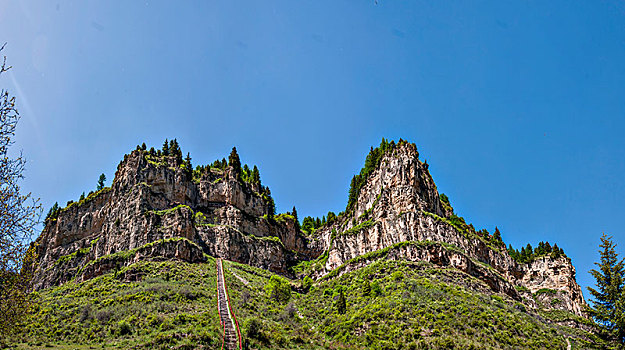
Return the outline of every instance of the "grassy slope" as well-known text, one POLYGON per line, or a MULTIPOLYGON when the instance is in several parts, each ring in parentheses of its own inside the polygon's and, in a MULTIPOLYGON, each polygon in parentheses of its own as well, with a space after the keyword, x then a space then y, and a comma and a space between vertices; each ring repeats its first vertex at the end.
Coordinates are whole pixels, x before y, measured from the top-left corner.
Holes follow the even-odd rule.
POLYGON ((62 349, 64 344, 96 344, 123 349, 135 346, 139 348, 168 348, 172 345, 189 345, 188 349, 199 348, 198 344, 208 349, 218 348, 221 344, 220 328, 217 310, 215 259, 210 258, 207 264, 190 264, 171 261, 159 262, 143 262, 121 269, 117 274, 111 273, 80 283, 72 282, 36 293, 35 314, 26 323, 20 340, 24 343, 19 347, 42 346, 53 344, 62 349), (139 282, 123 282, 124 276, 132 276, 139 282))
MULTIPOLYGON (((562 313, 535 315, 518 303, 500 295, 493 295, 481 281, 453 269, 440 269, 428 264, 391 261, 379 261, 369 266, 314 285, 308 293, 293 293, 289 302, 278 302, 271 299, 265 290, 271 273, 238 263, 224 262, 231 299, 244 334, 253 318, 260 320, 260 331, 253 337, 246 337, 249 347, 257 349, 438 349, 542 348, 565 349, 569 338, 573 349, 597 347, 587 340, 598 341, 588 333, 550 323, 549 319, 576 319, 573 315, 562 313), (342 315, 337 313, 335 302, 339 286, 343 287, 348 311, 342 315), (371 294, 365 297, 365 279, 370 280, 371 294)), ((48 345, 52 348, 79 348, 74 344, 91 344, 93 348, 200 348, 215 349, 221 346, 216 295, 215 262, 211 257, 206 264, 190 264, 178 262, 143 262, 82 283, 71 282, 39 293, 36 314, 27 322, 20 340, 20 348, 38 348, 48 345), (136 282, 123 282, 123 276, 135 276, 136 282)))
POLYGON ((290 349, 315 347, 344 349, 520 349, 566 349, 568 337, 573 349, 600 347, 594 336, 582 331, 549 323, 549 319, 580 319, 574 315, 561 312, 554 314, 533 315, 522 305, 504 296, 492 294, 484 283, 455 269, 441 269, 428 264, 382 260, 364 268, 316 285, 306 294, 294 294, 291 305, 270 301, 262 291, 261 285, 266 278, 248 274, 244 271, 256 271, 250 267, 232 263, 228 264, 227 280, 230 286, 232 300, 237 308, 240 319, 255 317, 262 319, 263 329, 260 339, 249 339, 253 348, 290 349), (340 316, 334 304, 339 286, 343 287, 347 303, 347 312, 340 316), (371 293, 368 297, 364 295, 364 279, 370 280, 371 293), (253 276, 246 285, 232 274, 233 270, 239 277, 253 276), (243 294, 257 295, 261 298, 243 298, 243 294))

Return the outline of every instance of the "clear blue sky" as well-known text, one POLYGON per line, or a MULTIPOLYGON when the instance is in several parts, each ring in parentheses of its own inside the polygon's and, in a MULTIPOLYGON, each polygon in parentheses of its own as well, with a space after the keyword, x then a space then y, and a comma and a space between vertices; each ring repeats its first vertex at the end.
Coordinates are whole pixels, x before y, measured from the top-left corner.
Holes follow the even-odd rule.
POLYGON ((351 177, 361 168, 369 148, 382 140, 404 138, 416 143, 441 192, 448 194, 457 211, 478 228, 500 228, 505 241, 517 247, 542 240, 559 243, 572 258, 583 288, 594 282, 587 272, 593 265, 602 231, 611 234, 624 248, 625 176, 625 3, 621 1, 385 1, 238 1, 153 2, 149 1, 50 1, 0 0, 0 42, 9 42, 4 52, 14 69, 0 78, 0 84, 16 95, 21 116, 15 150, 22 149, 29 162, 23 187, 41 199, 46 208, 56 201, 63 203, 95 188, 98 175, 104 171, 110 181, 121 157, 142 142, 159 147, 165 138, 177 138, 196 164, 224 157, 235 144, 244 162, 259 165, 263 182, 271 187, 279 212, 296 205, 301 216, 343 210, 351 177))

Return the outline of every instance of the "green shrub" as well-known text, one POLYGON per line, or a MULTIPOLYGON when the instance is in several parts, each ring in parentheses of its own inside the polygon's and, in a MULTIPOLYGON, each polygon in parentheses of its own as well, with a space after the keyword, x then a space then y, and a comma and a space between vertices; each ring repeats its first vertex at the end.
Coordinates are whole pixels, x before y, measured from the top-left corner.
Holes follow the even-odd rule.
POLYGON ((491 297, 492 299, 501 303, 503 303, 503 298, 500 296, 496 295, 492 295, 491 297))
POLYGON ((371 283, 371 291, 374 296, 378 296, 382 294, 382 289, 378 281, 373 281, 375 282, 371 283))
POLYGON ((285 279, 281 277, 276 275, 272 275, 269 282, 265 287, 266 293, 273 299, 279 302, 285 302, 289 300, 291 296, 291 288, 289 282, 285 279))
POLYGON ((346 300, 344 295, 344 291, 342 286, 338 286, 337 291, 338 296, 337 294, 335 305, 338 313, 341 314, 345 314, 346 310, 346 300))
POLYGON ((262 325, 261 321, 257 318, 255 317, 251 317, 247 319, 246 319, 243 326, 244 333, 246 337, 258 339, 259 338, 262 331, 262 325))
POLYGON ((313 280, 308 276, 307 276, 303 279, 302 283, 302 287, 306 292, 309 291, 312 286, 313 282, 313 280))
POLYGON ((155 315, 151 314, 146 319, 146 323, 151 327, 157 328, 163 321, 162 317, 160 316, 155 315))
POLYGON ((132 327, 129 322, 125 321, 127 320, 123 320, 119 322, 118 321, 118 325, 117 329, 118 335, 122 336, 131 334, 132 332, 132 327))
POLYGON ((396 271, 391 275, 391 279, 394 281, 398 281, 402 279, 403 275, 401 271, 396 271))
POLYGON ((362 282, 362 295, 365 296, 370 296, 371 294, 371 285, 367 277, 362 282))

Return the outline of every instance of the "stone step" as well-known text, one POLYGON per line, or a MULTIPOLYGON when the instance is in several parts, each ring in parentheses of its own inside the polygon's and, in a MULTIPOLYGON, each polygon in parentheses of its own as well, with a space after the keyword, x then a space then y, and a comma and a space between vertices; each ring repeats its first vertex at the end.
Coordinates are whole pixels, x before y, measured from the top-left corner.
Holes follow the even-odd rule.
POLYGON ((221 259, 217 259, 216 264, 217 264, 218 302, 219 313, 222 325, 224 326, 223 343, 222 349, 227 350, 240 350, 240 344, 237 331, 233 322, 236 322, 233 314, 231 319, 230 311, 228 307, 228 298, 223 271, 223 267, 221 259))

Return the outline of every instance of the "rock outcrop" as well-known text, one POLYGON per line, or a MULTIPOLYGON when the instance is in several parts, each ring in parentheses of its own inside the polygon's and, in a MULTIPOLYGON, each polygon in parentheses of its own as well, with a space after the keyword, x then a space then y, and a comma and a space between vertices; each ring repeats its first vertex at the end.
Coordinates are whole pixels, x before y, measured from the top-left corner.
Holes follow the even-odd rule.
POLYGON ((519 284, 527 289, 535 296, 535 300, 545 308, 553 308, 571 311, 578 315, 582 315, 585 302, 583 298, 582 291, 575 278, 576 272, 569 258, 565 257, 560 257, 555 259, 549 256, 543 256, 534 259, 531 263, 521 265, 522 274, 520 275, 519 284))
POLYGON ((272 200, 262 185, 241 180, 232 167, 212 168, 195 177, 173 157, 156 157, 145 151, 135 149, 119 164, 112 186, 91 195, 77 203, 72 203, 48 220, 42 233, 33 246, 37 253, 37 262, 34 274, 34 288, 39 289, 60 284, 72 278, 86 279, 113 268, 118 268, 136 261, 135 254, 151 249, 149 256, 178 259, 193 262, 202 260, 203 254, 221 257, 289 275, 289 266, 311 254, 318 254, 298 232, 291 216, 283 215, 272 218, 272 200), (180 243, 182 239, 190 244, 180 243))
POLYGON ((159 155, 139 149, 127 155, 119 165, 112 186, 91 195, 77 203, 72 203, 47 220, 44 230, 33 246, 37 253, 37 262, 34 266, 34 288, 39 289, 60 284, 72 279, 85 280, 141 260, 178 259, 190 262, 202 262, 205 254, 255 266, 293 277, 292 267, 303 261, 312 260, 300 275, 306 274, 316 278, 328 278, 359 268, 380 258, 429 262, 437 266, 455 268, 482 280, 495 292, 504 294, 529 306, 562 309, 581 315, 585 304, 571 261, 565 257, 553 258, 548 255, 536 258, 530 264, 519 264, 509 254, 499 236, 476 230, 455 214, 447 199, 439 195, 426 163, 421 162, 415 145, 400 140, 398 144, 386 142, 368 162, 364 173, 352 186, 348 208, 330 223, 324 224, 310 236, 304 236, 290 213, 273 216, 273 201, 267 188, 222 162, 220 166, 192 171, 177 157, 159 155))
POLYGON ((530 264, 520 264, 511 258, 503 242, 486 233, 477 231, 453 214, 453 209, 441 201, 436 187, 428 170, 428 165, 419 160, 416 145, 401 141, 385 153, 376 169, 371 173, 360 190, 357 199, 335 223, 320 228, 316 233, 318 242, 326 251, 322 268, 311 272, 316 278, 320 278, 359 257, 397 245, 403 242, 439 242, 458 248, 462 253, 433 253, 418 246, 412 245, 402 246, 401 255, 405 260, 433 262, 438 265, 451 266, 476 276, 476 266, 483 264, 493 269, 497 274, 478 273, 497 292, 502 292, 517 300, 526 300, 529 305, 536 306, 535 301, 523 296, 518 292, 527 289, 533 293, 548 290, 535 296, 542 307, 566 309, 581 316, 585 303, 579 286, 575 280, 575 270, 568 258, 552 259, 545 257, 539 258, 530 264), (503 280, 497 280, 494 275, 502 276, 503 280))

